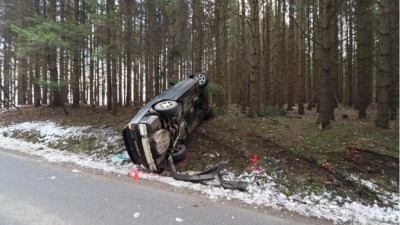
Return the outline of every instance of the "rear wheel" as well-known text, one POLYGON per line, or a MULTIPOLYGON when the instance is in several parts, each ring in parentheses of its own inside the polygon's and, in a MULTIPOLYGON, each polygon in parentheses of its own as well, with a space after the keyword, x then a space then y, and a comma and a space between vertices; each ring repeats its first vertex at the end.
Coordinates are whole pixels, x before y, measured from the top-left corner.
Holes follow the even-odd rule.
POLYGON ((154 105, 154 110, 155 110, 163 116, 165 117, 169 117, 174 115, 178 110, 178 103, 175 101, 169 100, 165 100, 167 101, 162 101, 154 105))

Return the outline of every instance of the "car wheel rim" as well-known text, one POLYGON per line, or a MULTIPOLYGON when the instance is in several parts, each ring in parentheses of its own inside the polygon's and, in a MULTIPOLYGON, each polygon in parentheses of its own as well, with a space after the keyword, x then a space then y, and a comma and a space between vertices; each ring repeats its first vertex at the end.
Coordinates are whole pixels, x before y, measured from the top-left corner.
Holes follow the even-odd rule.
POLYGON ((164 101, 166 102, 162 102, 158 104, 158 108, 162 109, 166 109, 170 108, 174 106, 174 102, 170 101, 164 101))
POLYGON ((206 81, 206 76, 203 74, 199 74, 194 77, 198 80, 200 85, 203 85, 206 81))

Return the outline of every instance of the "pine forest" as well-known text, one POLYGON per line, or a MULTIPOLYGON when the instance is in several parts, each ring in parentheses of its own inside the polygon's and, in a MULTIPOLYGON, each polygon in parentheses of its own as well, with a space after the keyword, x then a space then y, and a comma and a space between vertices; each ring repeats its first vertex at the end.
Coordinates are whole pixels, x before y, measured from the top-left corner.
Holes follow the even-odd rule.
POLYGON ((0 0, 0 108, 7 108, 29 105, 41 105, 81 107, 86 104, 93 107, 104 106, 114 115, 120 106, 139 107, 168 88, 171 82, 178 81, 191 74, 202 71, 207 73, 211 80, 208 88, 211 104, 217 108, 225 108, 231 105, 236 105, 251 118, 258 117, 264 108, 271 107, 297 111, 301 115, 310 110, 319 110, 318 123, 321 129, 328 127, 334 118, 335 108, 342 106, 352 107, 358 111, 358 119, 364 119, 371 114, 376 117, 375 126, 389 129, 389 120, 396 120, 398 115, 399 91, 399 2, 390 0, 174 0, 0 0), (371 104, 376 104, 376 110, 367 110, 371 104))

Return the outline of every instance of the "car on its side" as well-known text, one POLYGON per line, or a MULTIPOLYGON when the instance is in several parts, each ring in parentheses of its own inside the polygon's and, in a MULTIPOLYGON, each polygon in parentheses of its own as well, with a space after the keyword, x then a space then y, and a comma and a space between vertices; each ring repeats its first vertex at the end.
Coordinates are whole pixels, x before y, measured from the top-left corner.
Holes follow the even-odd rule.
POLYGON ((203 119, 210 115, 210 109, 208 105, 207 87, 208 81, 208 77, 206 73, 201 72, 189 76, 185 79, 174 85, 153 99, 140 109, 130 122, 126 126, 123 130, 123 137, 126 149, 132 162, 154 172, 161 172, 168 163, 168 158, 172 157, 174 164, 185 159, 187 153, 185 145, 190 136, 203 119))

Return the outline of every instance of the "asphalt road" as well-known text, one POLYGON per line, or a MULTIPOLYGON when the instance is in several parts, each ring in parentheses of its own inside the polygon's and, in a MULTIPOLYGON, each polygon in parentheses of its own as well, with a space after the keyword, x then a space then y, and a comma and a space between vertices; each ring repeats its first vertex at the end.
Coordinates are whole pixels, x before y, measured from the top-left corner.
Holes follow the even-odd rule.
POLYGON ((38 224, 42 225, 53 224, 94 224, 98 225, 105 224, 141 224, 152 225, 160 224, 164 225, 175 224, 233 224, 241 225, 260 224, 306 224, 311 221, 296 221, 271 215, 248 208, 239 207, 216 201, 209 200, 197 194, 182 193, 178 190, 167 190, 163 188, 159 188, 157 184, 149 182, 137 182, 125 177, 107 176, 94 174, 89 171, 76 172, 66 165, 57 165, 48 163, 39 158, 17 154, 0 148, 0 225, 38 224))

